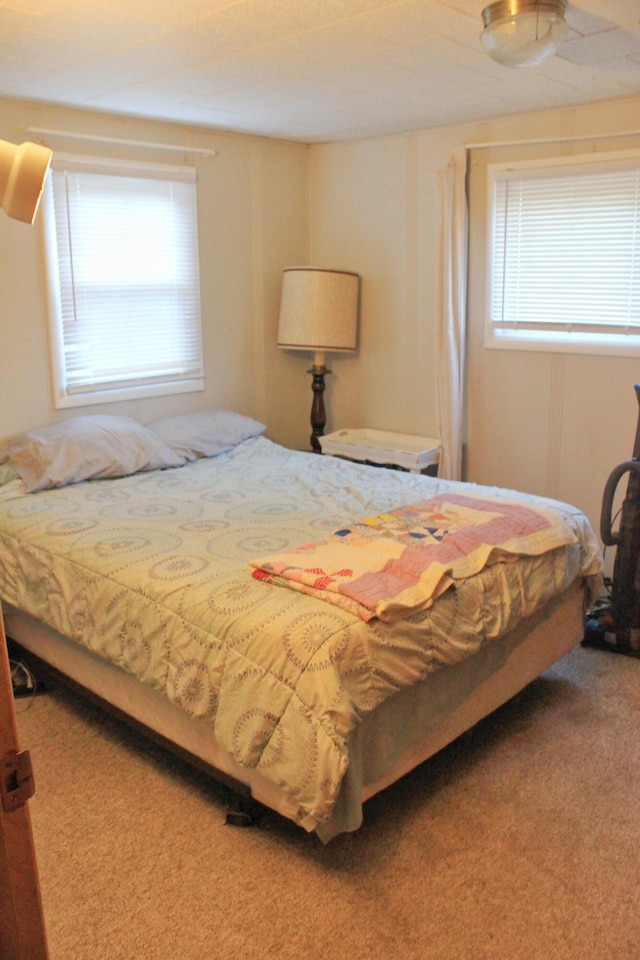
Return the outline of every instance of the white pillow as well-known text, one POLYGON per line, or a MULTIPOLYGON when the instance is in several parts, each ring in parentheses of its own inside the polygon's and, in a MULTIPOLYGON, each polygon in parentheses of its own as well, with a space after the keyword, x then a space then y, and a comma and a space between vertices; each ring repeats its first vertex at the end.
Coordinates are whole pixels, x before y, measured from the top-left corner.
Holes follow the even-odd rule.
POLYGON ((247 439, 263 434, 266 429, 265 425, 249 417, 230 411, 216 409, 164 419, 151 424, 148 429, 160 438, 173 450, 189 460, 211 457, 231 449, 247 439))
POLYGON ((5 463, 22 478, 28 492, 64 486, 84 480, 125 476, 138 472, 180 466, 186 462, 185 458, 170 448, 159 438, 131 418, 105 415, 78 417, 34 429, 9 440, 0 447, 0 464, 5 463))

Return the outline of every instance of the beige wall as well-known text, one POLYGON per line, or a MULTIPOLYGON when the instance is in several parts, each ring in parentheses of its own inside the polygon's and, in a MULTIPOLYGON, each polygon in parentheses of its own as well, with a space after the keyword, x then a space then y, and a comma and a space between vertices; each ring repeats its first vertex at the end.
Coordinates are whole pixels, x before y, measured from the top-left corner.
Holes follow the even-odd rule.
MULTIPOLYGON (((598 531, 602 493, 607 477, 615 465, 631 456, 639 410, 632 385, 640 381, 640 356, 626 358, 578 354, 485 349, 482 342, 485 295, 485 201, 486 163, 504 159, 531 158, 532 145, 472 151, 470 169, 470 253, 469 282, 474 295, 469 304, 469 389, 471 401, 469 415, 469 475, 479 482, 526 489, 575 504, 587 513, 598 531)), ((580 139, 536 145, 535 156, 552 157, 640 148, 640 136, 585 138, 593 132, 640 131, 640 99, 623 105, 558 112, 550 117, 547 135, 580 139)), ((620 493, 626 491, 626 479, 620 486, 620 493)))
MULTIPOLYGON (((307 147, 297 144, 54 107, 17 100, 0 100, 0 138, 14 142, 39 138, 26 132, 32 127, 87 133, 102 137, 185 145, 185 153, 105 144, 57 136, 48 138, 48 146, 62 150, 132 157, 159 162, 180 163, 191 147, 217 150, 215 158, 192 154, 198 173, 202 308, 206 382, 205 393, 80 408, 76 413, 106 412, 126 414, 145 422, 176 413, 213 406, 229 407, 265 420, 274 439, 294 445, 298 439, 290 414, 291 406, 307 402, 306 383, 292 376, 287 360, 275 346, 281 274, 283 267, 307 260, 307 147)), ((51 408, 46 340, 46 309, 39 223, 32 228, 2 216, 0 220, 0 438, 75 412, 57 413, 51 408)))
MULTIPOLYGON (((640 131, 640 97, 606 104, 550 111, 421 133, 345 144, 312 146, 310 162, 310 259, 361 272, 363 279, 361 345, 359 357, 330 359, 335 373, 328 389, 331 427, 368 427, 429 435, 437 431, 434 343, 439 265, 437 175, 456 145, 640 131)), ((468 478, 473 481, 518 488, 572 502, 586 512, 598 530, 603 486, 612 467, 631 456, 638 412, 632 384, 640 381, 640 357, 625 359, 486 350, 483 345, 484 268, 478 234, 484 235, 483 211, 472 198, 469 294, 469 393, 468 478)), ((606 141, 614 149, 633 144, 626 136, 606 141)), ((580 144, 559 148, 579 153, 580 144)), ((471 165, 476 163, 476 151, 470 151, 471 165)))
POLYGON ((327 385, 328 429, 368 426, 377 429, 431 435, 436 427, 433 342, 436 295, 434 258, 437 254, 437 237, 433 213, 437 159, 425 150, 420 136, 395 137, 310 148, 310 254, 313 264, 356 270, 362 277, 361 326, 357 358, 330 356, 328 363, 334 372, 327 385))
MULTIPOLYGON (((640 97, 604 105, 569 108, 410 135, 308 147, 291 143, 65 109, 12 100, 0 101, 0 138, 20 142, 29 126, 51 127, 114 137, 177 143, 219 150, 214 159, 198 159, 203 313, 206 369, 206 393, 113 406, 145 423, 161 416, 207 406, 227 406, 266 420, 271 438, 293 447, 308 448, 311 356, 278 350, 276 340, 281 271, 286 266, 305 263, 359 271, 363 279, 360 349, 355 356, 328 356, 327 430, 358 425, 433 436, 437 429, 434 344, 438 281, 437 174, 456 145, 640 130, 640 97)), ((632 384, 640 379, 640 360, 554 355, 525 355, 485 350, 480 339, 484 276, 477 254, 472 254, 470 280, 469 378, 470 406, 468 451, 469 479, 526 489, 576 503, 598 527, 602 487, 612 467, 630 456, 637 416, 632 384)), ((49 400, 43 286, 38 231, 3 217, 0 226, 0 437, 55 418, 49 400)), ((472 232, 482 228, 482 210, 472 210, 472 232)), ((143 151, 146 159, 162 159, 164 155, 143 151)))

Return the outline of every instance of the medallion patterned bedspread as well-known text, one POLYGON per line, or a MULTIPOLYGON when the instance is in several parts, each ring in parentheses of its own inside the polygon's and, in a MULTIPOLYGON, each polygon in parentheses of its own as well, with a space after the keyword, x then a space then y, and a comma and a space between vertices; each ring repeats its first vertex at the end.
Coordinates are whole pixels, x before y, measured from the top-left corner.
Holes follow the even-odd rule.
POLYGON ((465 659, 581 576, 598 581, 601 554, 585 515, 569 506, 497 490, 471 487, 287 450, 259 436, 227 452, 177 468, 80 483, 27 495, 19 480, 0 486, 0 596, 159 690, 190 715, 210 725, 218 741, 241 765, 258 770, 285 791, 299 807, 301 823, 309 828, 329 820, 348 762, 348 737, 360 719, 394 692, 416 683, 436 668, 465 659), (570 532, 567 544, 545 553, 492 564, 446 591, 432 606, 394 623, 363 619, 335 605, 252 578, 249 563, 257 557, 291 550, 368 517, 436 496, 471 490, 507 504, 513 496, 533 509, 553 509, 570 532))

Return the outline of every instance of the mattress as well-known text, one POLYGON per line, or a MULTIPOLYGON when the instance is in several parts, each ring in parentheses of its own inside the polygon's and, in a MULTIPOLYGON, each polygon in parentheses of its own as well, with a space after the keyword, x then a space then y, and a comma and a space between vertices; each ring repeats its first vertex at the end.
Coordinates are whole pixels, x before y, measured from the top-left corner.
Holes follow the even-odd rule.
MULTIPOLYGON (((567 547, 490 566, 444 593, 433 606, 394 623, 364 622, 347 610, 252 577, 249 565, 258 556, 301 546, 358 519, 435 495, 456 486, 441 480, 286 450, 263 437, 252 438, 221 454, 173 469, 152 471, 118 479, 93 480, 26 495, 17 480, 0 487, 0 594, 4 600, 155 692, 205 731, 240 770, 251 771, 285 797, 291 817, 309 830, 330 824, 351 764, 349 745, 365 720, 391 698, 426 681, 431 674, 474 657, 495 640, 509 635, 577 581, 597 584, 601 568, 599 548, 585 516, 569 505, 553 504, 574 533, 567 547)), ((550 506, 550 501, 493 489, 486 494, 550 506)))

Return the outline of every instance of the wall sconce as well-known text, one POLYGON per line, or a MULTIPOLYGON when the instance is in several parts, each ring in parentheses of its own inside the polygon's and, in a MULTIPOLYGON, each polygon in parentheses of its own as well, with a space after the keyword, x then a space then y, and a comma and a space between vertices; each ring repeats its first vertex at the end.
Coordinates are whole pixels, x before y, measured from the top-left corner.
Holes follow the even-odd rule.
POLYGON ((37 144, 26 142, 18 146, 0 139, 0 199, 2 207, 9 217, 30 224, 34 222, 52 155, 51 150, 37 144))
POLYGON ((360 277, 356 273, 305 267, 286 268, 283 275, 278 341, 278 346, 287 349, 313 351, 312 383, 313 397, 310 422, 312 426, 311 445, 314 452, 322 453, 318 438, 323 435, 326 420, 324 402, 325 374, 329 372, 325 365, 325 352, 354 352, 356 348, 360 277))
POLYGON ((556 53, 566 36, 568 27, 564 17, 567 0, 498 0, 481 11, 484 28, 480 39, 486 52, 497 62, 510 67, 525 67, 536 66, 556 53))

